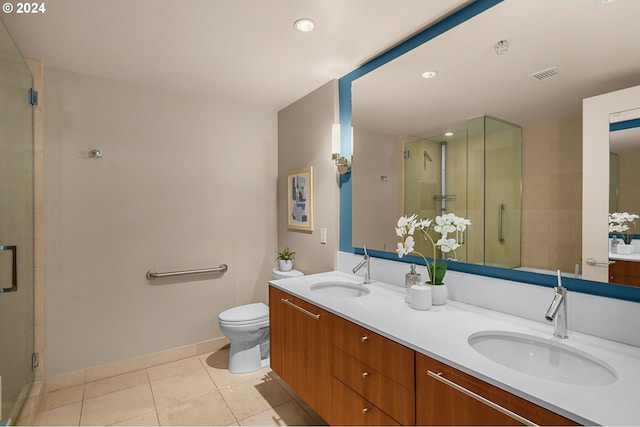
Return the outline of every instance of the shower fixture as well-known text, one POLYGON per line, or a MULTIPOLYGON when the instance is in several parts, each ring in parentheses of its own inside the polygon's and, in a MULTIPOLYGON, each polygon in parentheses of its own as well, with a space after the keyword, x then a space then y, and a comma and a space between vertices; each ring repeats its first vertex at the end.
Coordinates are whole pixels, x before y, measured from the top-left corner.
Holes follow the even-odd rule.
POLYGON ((432 159, 426 150, 423 153, 424 157, 428 159, 431 163, 432 159))

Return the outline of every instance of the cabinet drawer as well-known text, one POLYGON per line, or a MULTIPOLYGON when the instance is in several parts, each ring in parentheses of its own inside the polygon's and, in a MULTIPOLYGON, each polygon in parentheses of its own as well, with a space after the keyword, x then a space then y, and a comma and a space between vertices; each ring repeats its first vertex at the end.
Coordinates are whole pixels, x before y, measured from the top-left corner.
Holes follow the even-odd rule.
POLYGON ((334 347, 333 356, 333 375, 359 394, 405 426, 415 424, 415 400, 413 390, 406 388, 367 364, 350 356, 341 349, 334 347))
POLYGON ((399 383, 410 390, 414 390, 415 373, 414 364, 414 351, 365 328, 340 318, 335 318, 335 325, 334 345, 353 357, 363 362, 399 383))
POLYGON ((334 378, 332 390, 333 404, 333 415, 332 424, 337 425, 369 425, 374 426, 393 425, 395 426, 400 425, 393 419, 387 415, 370 402, 365 399, 338 380, 334 378))
POLYGON ((416 399, 416 421, 418 425, 520 425, 519 422, 497 409, 498 406, 522 417, 538 425, 577 425, 574 422, 501 389, 422 354, 417 354, 416 359, 417 384, 416 399), (482 401, 467 394, 463 389, 487 400, 482 401), (433 377, 429 372, 445 379, 446 383, 433 377))

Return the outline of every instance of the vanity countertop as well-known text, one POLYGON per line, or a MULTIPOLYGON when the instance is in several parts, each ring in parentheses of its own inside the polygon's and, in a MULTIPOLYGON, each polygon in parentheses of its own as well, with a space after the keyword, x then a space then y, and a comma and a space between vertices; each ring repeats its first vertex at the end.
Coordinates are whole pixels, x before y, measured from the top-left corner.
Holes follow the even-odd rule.
POLYGON ((609 259, 614 260, 620 260, 627 261, 640 262, 640 253, 634 253, 626 255, 627 254, 621 254, 609 252, 609 259))
POLYGON ((529 320, 450 300, 443 306, 435 306, 427 311, 412 310, 404 301, 404 288, 375 280, 365 286, 372 290, 368 295, 356 298, 338 298, 309 290, 312 284, 335 280, 362 284, 362 277, 336 271, 285 279, 271 280, 270 284, 330 312, 369 329, 425 355, 429 356, 584 425, 640 425, 640 408, 637 403, 640 392, 640 348, 568 330, 570 338, 563 340, 553 337, 553 325, 529 320), (618 380, 612 384, 601 386, 578 386, 541 379, 506 368, 486 358, 471 348, 467 341, 469 336, 479 331, 502 331, 528 334, 545 339, 549 339, 585 352, 609 365, 618 375, 618 380))

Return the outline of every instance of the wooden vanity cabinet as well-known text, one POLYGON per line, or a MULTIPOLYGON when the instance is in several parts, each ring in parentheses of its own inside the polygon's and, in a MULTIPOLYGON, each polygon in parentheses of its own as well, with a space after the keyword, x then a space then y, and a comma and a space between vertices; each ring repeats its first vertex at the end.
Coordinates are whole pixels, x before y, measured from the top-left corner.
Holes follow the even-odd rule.
POLYGON ((317 307, 271 286, 269 290, 270 326, 270 348, 271 368, 308 404, 327 421, 331 422, 332 388, 332 375, 330 369, 332 342, 331 336, 333 315, 317 307))
POLYGON ((333 412, 332 423, 342 425, 415 425, 415 352, 410 349, 367 329, 336 316, 334 322, 334 338, 332 368, 334 379, 333 412))
POLYGON ((615 260, 615 263, 609 265, 609 283, 612 283, 626 285, 640 287, 640 262, 621 260, 615 260))
POLYGON ((418 425, 525 425, 488 404, 470 396, 463 389, 538 425, 579 425, 570 420, 451 367, 422 354, 416 354, 416 420, 418 425), (433 377, 437 375, 440 379, 433 377))
POLYGON ((578 425, 570 420, 427 356, 415 351, 280 290, 269 286, 271 368, 306 402, 331 425, 517 425, 522 423, 495 408, 501 407, 537 425, 578 425))

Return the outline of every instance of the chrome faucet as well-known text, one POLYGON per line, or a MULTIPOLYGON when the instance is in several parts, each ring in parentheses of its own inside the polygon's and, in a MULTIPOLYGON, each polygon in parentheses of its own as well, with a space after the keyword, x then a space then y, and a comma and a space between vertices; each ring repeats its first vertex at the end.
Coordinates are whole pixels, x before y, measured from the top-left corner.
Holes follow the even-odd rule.
POLYGON ((567 289, 562 286, 560 269, 557 272, 558 281, 558 285, 554 288, 555 294, 554 298, 545 315, 546 320, 554 322, 554 336, 560 338, 568 338, 567 331, 567 289))
POLYGON ((354 274, 358 272, 361 268, 366 267, 364 274, 364 284, 369 284, 370 282, 370 258, 366 251, 366 246, 364 249, 364 257, 362 261, 357 265, 352 270, 354 274))

